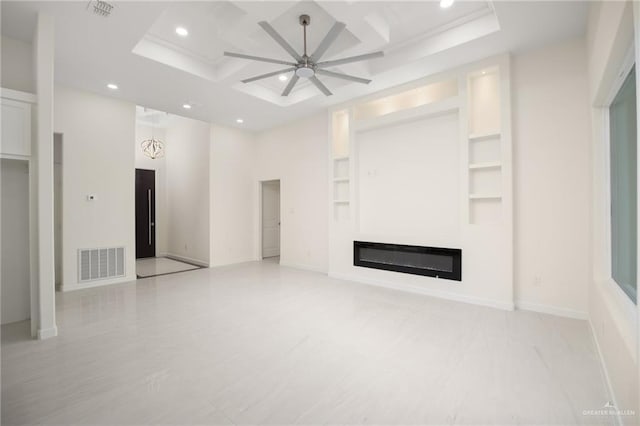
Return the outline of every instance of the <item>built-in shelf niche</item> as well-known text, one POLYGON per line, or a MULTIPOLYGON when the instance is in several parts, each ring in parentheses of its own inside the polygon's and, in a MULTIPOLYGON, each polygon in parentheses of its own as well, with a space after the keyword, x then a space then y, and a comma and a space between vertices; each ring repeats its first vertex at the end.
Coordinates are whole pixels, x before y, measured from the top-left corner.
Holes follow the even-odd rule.
POLYGON ((333 164, 334 180, 349 180, 349 157, 344 157, 342 158, 338 158, 334 159, 333 164))
POLYGON ((349 200, 349 181, 342 180, 340 181, 336 181, 333 183, 334 189, 333 187, 334 200, 349 200))
POLYGON ((393 95, 377 99, 358 105, 354 108, 353 117, 354 121, 364 120, 382 116, 392 113, 418 107, 458 96, 458 84, 457 79, 452 79, 422 86, 415 88, 393 95))
POLYGON ((332 123, 333 127, 332 150, 332 155, 335 159, 347 157, 349 156, 349 114, 347 110, 343 110, 334 113, 332 123))
POLYGON ((493 224, 501 222, 502 206, 502 200, 500 196, 479 196, 479 198, 472 199, 470 206, 470 220, 471 224, 493 224))
POLYGON ((478 139, 469 139, 469 164, 472 165, 492 163, 501 165, 501 140, 499 136, 493 136, 488 138, 478 139))
POLYGON ((478 169, 470 169, 469 190, 470 194, 501 194, 501 170, 498 168, 480 168, 478 169))
POLYGON ((499 86, 500 82, 499 75, 497 68, 487 69, 470 74, 468 80, 469 93, 470 97, 469 102, 469 130, 470 138, 485 135, 494 135, 498 133, 501 125, 500 120, 500 93, 499 86))
POLYGON ((489 68, 470 73, 467 78, 468 88, 468 167, 469 221, 473 224, 486 224, 500 222, 502 205, 502 165, 502 147, 500 113, 500 76, 497 68, 489 68))
POLYGON ((333 179, 332 192, 334 216, 334 220, 339 221, 348 220, 350 213, 349 209, 350 201, 350 162, 349 153, 350 115, 348 110, 341 110, 332 113, 332 140, 331 151, 333 171, 333 179))

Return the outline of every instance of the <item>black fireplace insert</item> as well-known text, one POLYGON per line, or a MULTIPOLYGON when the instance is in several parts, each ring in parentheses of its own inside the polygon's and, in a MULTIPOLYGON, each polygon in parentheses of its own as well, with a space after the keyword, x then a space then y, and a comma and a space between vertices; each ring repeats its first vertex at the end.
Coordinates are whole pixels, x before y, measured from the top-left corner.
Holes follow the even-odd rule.
POLYGON ((358 266, 440 278, 452 280, 461 281, 461 250, 458 249, 381 243, 354 241, 354 265, 358 266))

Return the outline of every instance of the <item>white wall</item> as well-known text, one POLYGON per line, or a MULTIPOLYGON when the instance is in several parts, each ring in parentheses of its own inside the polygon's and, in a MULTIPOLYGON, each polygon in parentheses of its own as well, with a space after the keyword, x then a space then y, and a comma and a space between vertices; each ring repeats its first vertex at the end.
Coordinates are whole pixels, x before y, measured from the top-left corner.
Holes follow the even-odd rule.
POLYGON ((125 246, 126 266, 126 277, 113 280, 95 281, 96 285, 135 279, 135 236, 134 175, 135 163, 132 142, 135 137, 135 104, 67 88, 56 86, 55 92, 54 131, 62 134, 63 146, 63 272, 62 287, 66 290, 79 287, 78 280, 77 249, 125 246), (86 199, 87 194, 94 194, 97 199, 91 202, 86 199))
POLYGON ((257 187, 259 181, 280 179, 281 183, 281 264, 327 272, 328 266, 328 174, 327 156, 328 128, 328 120, 326 112, 286 126, 279 127, 260 133, 256 140, 253 203, 254 217, 254 259, 259 259, 259 203, 257 187))
POLYGON ((155 170, 155 205, 156 209, 155 226, 156 256, 163 256, 167 254, 168 250, 168 227, 166 177, 167 175, 166 162, 166 156, 160 158, 152 159, 146 156, 143 152, 141 146, 142 141, 154 137, 161 140, 165 145, 165 154, 168 147, 165 129, 157 127, 153 128, 147 125, 136 123, 136 133, 134 141, 135 163, 135 169, 155 170))
MULTIPOLYGON (((608 217, 610 206, 607 194, 609 184, 607 142, 604 137, 605 130, 603 116, 608 95, 619 73, 625 55, 633 39, 632 2, 598 2, 591 5, 587 38, 588 67, 592 130, 592 210, 591 233, 592 244, 591 261, 592 266, 589 293, 589 317, 604 365, 607 380, 618 408, 638 411, 638 337, 637 308, 618 288, 611 278, 609 263, 608 236, 609 221, 608 217)), ((638 416, 623 416, 623 422, 630 425, 639 423, 638 416)))
POLYGON ((254 216, 254 201, 256 189, 253 174, 256 144, 254 134, 245 131, 214 125, 211 127, 210 164, 210 187, 211 191, 210 216, 211 235, 210 250, 210 266, 216 266, 253 260, 255 239, 254 216))
POLYGON ((2 58, 1 62, 0 79, 0 84, 3 88, 7 88, 31 93, 35 93, 35 86, 33 68, 33 48, 31 44, 5 36, 0 36, 0 50, 2 58))
POLYGON ((583 39, 577 39, 516 56, 512 63, 514 168, 515 192, 515 299, 520 306, 586 318, 588 295, 589 270, 590 166, 590 122, 586 60, 586 46, 583 39))
POLYGON ((358 150, 353 163, 358 165, 358 223, 360 232, 371 236, 375 241, 375 236, 424 239, 434 246, 453 246, 452 242, 460 243, 459 126, 458 113, 449 113, 361 132, 356 135, 358 150), (434 209, 436 199, 438 207, 434 209))
POLYGON ((167 251, 168 255, 205 265, 209 264, 210 254, 209 199, 210 201, 209 163, 210 124, 178 116, 172 116, 167 126, 165 135, 168 142, 166 151, 167 185, 167 210, 168 228, 167 251))
POLYGON ((2 303, 1 310, 1 323, 4 324, 24 320, 30 318, 30 279, 29 256, 29 173, 27 161, 2 159, 0 163, 0 171, 1 241, 2 245, 0 257, 1 289, 0 299, 2 303))

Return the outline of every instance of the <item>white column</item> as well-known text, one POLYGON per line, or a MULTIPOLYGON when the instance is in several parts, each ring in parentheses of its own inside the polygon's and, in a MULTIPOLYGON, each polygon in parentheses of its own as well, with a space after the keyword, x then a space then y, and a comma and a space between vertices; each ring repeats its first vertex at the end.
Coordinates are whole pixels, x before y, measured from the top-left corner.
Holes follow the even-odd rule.
MULTIPOLYGON (((636 91, 637 115, 636 119, 637 127, 640 127, 640 99, 637 88, 640 88, 640 74, 637 65, 640 60, 640 3, 636 1, 633 1, 634 31, 634 42, 636 69, 636 91)), ((637 331, 636 346, 637 344, 636 355, 637 379, 636 387, 640 387, 640 327, 636 327, 637 331)), ((638 319, 637 324, 640 324, 640 304, 636 304, 638 319)), ((639 393, 635 409, 640 411, 640 393, 639 393)), ((637 265, 640 265, 640 250, 637 250, 637 265)), ((637 273, 636 283, 640 282, 640 274, 637 273)), ((640 412, 636 412, 636 419, 640 418, 640 412)), ((640 138, 637 138, 637 146, 640 146, 640 138)), ((638 201, 638 208, 637 212, 640 212, 640 201, 638 201)), ((640 164, 640 153, 638 153, 639 157, 636 164, 640 164)), ((637 188, 640 188, 640 178, 638 181, 637 188)))
POLYGON ((39 13, 34 41, 35 54, 36 91, 38 98, 36 137, 35 141, 36 153, 35 165, 36 169, 37 197, 37 253, 38 257, 37 268, 38 319, 37 334, 38 340, 56 336, 57 330, 55 319, 55 278, 54 245, 53 149, 54 43, 54 17, 39 13))

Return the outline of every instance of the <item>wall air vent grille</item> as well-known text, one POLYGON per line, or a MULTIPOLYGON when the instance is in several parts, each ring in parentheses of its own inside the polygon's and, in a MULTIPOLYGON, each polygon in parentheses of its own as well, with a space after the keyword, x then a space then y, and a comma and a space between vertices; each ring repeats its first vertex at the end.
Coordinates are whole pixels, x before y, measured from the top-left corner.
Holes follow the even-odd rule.
POLYGON ((106 1, 100 0, 90 0, 87 5, 87 9, 92 11, 96 15, 102 17, 108 18, 114 6, 106 1))
POLYGON ((79 266, 78 277, 78 282, 85 282, 126 276, 125 275, 125 247, 116 247, 114 248, 84 249, 78 250, 78 262, 79 266))

